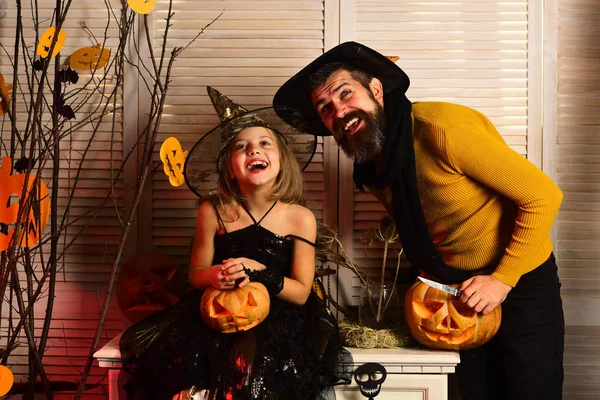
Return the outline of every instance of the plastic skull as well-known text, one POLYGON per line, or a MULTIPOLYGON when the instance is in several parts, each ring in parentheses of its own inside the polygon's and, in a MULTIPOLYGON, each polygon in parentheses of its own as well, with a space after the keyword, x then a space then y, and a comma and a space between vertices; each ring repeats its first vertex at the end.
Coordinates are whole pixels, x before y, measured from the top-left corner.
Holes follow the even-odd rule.
POLYGON ((372 399, 380 393, 381 387, 387 376, 387 371, 381 364, 375 363, 365 363, 357 368, 354 373, 354 378, 357 384, 359 385, 361 394, 367 398, 372 399))

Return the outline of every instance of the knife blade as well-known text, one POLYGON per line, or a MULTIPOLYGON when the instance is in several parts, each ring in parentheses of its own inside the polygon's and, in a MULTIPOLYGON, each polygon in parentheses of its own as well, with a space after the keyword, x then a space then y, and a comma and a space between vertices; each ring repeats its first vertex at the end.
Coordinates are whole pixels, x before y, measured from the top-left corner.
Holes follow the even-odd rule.
POLYGON ((457 297, 461 297, 462 291, 458 289, 452 287, 448 285, 439 283, 419 276, 418 279, 420 280, 429 286, 453 295, 457 297))

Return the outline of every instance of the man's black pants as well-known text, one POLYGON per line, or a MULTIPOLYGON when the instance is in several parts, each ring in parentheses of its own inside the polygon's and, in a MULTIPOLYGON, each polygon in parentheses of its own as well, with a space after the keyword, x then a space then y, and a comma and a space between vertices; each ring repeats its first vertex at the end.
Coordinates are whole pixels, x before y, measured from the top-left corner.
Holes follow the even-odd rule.
POLYGON ((558 400, 562 399, 564 334, 564 318, 555 258, 552 254, 547 261, 534 270, 522 276, 515 288, 511 290, 506 299, 502 304, 502 323, 498 332, 490 342, 479 348, 460 352, 461 361, 457 368, 458 379, 462 400, 542 400, 558 400))

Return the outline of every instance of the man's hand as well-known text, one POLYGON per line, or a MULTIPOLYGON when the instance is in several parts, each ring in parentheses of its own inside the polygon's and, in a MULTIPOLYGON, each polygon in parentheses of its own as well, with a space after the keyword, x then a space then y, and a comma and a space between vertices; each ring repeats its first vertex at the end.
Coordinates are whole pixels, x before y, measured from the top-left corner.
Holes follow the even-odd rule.
POLYGON ((483 312, 483 314, 487 314, 504 301, 512 288, 491 275, 477 275, 463 282, 460 287, 462 294, 460 298, 461 302, 465 303, 471 308, 478 312, 483 312))

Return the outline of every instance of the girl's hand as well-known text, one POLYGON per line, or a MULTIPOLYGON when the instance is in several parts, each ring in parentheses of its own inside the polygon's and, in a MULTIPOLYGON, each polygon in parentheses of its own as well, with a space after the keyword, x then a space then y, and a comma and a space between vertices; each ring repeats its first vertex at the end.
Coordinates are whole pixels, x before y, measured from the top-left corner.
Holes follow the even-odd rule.
POLYGON ((244 269, 245 268, 250 270, 257 271, 266 269, 266 266, 254 260, 243 257, 238 258, 231 258, 224 260, 221 266, 221 269, 227 281, 233 283, 229 285, 231 288, 242 287, 249 283, 249 279, 244 269))
POLYGON ((234 282, 226 279, 227 277, 225 273, 223 272, 221 263, 207 269, 205 275, 210 285, 215 288, 221 290, 230 290, 235 288, 234 282))

